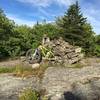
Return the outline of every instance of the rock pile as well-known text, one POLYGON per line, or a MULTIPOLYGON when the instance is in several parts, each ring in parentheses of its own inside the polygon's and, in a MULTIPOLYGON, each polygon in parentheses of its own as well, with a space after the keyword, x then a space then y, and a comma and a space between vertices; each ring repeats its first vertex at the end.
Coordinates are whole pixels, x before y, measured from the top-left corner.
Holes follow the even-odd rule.
POLYGON ((53 50, 54 55, 55 57, 55 61, 56 61, 60 63, 64 63, 71 64, 75 63, 79 61, 83 58, 83 54, 81 52, 81 48, 79 47, 70 45, 67 41, 66 43, 62 38, 58 38, 60 39, 57 39, 50 41, 49 45, 53 50))

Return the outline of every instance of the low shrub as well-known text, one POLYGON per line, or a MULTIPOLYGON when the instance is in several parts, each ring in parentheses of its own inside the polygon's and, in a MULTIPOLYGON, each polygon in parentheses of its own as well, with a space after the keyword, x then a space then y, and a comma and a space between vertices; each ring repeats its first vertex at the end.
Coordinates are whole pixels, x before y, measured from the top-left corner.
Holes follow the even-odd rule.
POLYGON ((8 67, 0 67, 0 73, 12 73, 15 69, 16 68, 8 67))
POLYGON ((33 90, 30 88, 29 88, 25 90, 19 95, 19 100, 48 100, 46 96, 44 96, 45 94, 45 90, 41 90, 38 92, 34 90, 33 90))
POLYGON ((20 100, 39 100, 40 97, 38 92, 31 89, 27 89, 25 90, 20 94, 19 99, 20 100))

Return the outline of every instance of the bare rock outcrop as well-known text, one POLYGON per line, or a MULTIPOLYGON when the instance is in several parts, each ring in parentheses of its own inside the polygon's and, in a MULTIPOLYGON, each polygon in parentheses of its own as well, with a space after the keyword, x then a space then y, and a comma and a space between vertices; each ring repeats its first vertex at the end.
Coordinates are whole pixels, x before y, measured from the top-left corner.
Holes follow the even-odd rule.
POLYGON ((76 67, 76 69, 70 68, 54 68, 52 67, 47 69, 44 76, 42 83, 43 89, 44 87, 47 91, 47 95, 46 96, 51 100, 100 100, 100 69, 99 65, 98 67, 89 66, 87 67, 77 69, 76 67))
POLYGON ((35 77, 26 78, 16 77, 13 76, 9 74, 1 74, 0 77, 0 100, 18 100, 18 97, 19 93, 25 89, 30 88, 37 90, 39 90, 40 86, 39 84, 39 80, 35 77))
POLYGON ((96 66, 89 66, 81 68, 73 68, 55 67, 49 67, 45 72, 43 78, 40 83, 39 79, 33 76, 28 78, 24 78, 15 77, 9 74, 1 74, 0 77, 0 100, 18 100, 18 94, 25 89, 30 87, 31 88, 37 90, 46 90, 46 92, 45 96, 48 97, 48 100, 100 100, 100 66, 98 65, 96 66))
POLYGON ((95 58, 91 59, 86 59, 85 61, 88 63, 87 61, 89 60, 89 62, 90 66, 85 66, 81 68, 68 68, 68 65, 65 66, 67 67, 61 67, 63 66, 57 67, 51 67, 47 68, 45 72, 44 73, 43 77, 41 80, 38 78, 34 76, 30 76, 29 78, 17 77, 16 77, 11 74, 0 74, 0 100, 18 100, 18 94, 25 89, 31 87, 32 89, 39 90, 46 90, 45 95, 46 96, 48 97, 48 100, 100 100, 100 58, 97 59, 95 58), (90 63, 91 61, 91 65, 90 63))

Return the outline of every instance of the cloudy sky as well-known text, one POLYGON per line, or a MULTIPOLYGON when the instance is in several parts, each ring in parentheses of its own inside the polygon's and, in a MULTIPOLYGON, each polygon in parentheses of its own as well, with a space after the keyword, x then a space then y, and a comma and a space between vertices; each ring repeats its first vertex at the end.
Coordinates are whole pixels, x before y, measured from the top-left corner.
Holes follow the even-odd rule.
MULTIPOLYGON (((31 25, 35 24, 37 20, 40 22, 45 19, 49 22, 51 22, 55 20, 55 17, 60 16, 62 16, 67 9, 68 9, 69 5, 73 4, 77 0, 0 0, 0 8, 2 8, 7 16, 9 18, 13 20, 18 24, 20 25, 21 24, 26 24, 31 26, 31 25)), ((90 21, 91 25, 92 23, 93 29, 97 34, 100 34, 100 0, 78 0, 81 7, 81 10, 85 17, 87 17, 89 23, 90 21)))

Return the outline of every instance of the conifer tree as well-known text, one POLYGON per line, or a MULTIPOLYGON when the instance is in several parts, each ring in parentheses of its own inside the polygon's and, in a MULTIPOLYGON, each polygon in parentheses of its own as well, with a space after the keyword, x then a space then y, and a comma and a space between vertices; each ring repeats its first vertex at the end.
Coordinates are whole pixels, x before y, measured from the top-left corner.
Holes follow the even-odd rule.
POLYGON ((58 18, 58 20, 56 22, 59 27, 60 31, 60 36, 61 36, 68 42, 73 45, 75 45, 83 47, 83 48, 86 53, 90 53, 90 51, 92 55, 93 52, 95 47, 94 46, 94 33, 91 26, 87 21, 87 17, 86 19, 81 12, 80 7, 78 3, 78 1, 76 1, 76 3, 71 5, 67 11, 65 13, 63 17, 58 18))
MULTIPOLYGON (((62 28, 63 32, 63 37, 64 37, 66 41, 70 42, 72 44, 78 44, 76 43, 82 40, 82 36, 84 35, 83 28, 83 26, 86 22, 86 18, 83 17, 83 15, 80 10, 80 7, 77 0, 76 4, 71 5, 67 11, 66 13, 65 11, 65 15, 59 20, 63 23, 57 24, 62 28)), ((81 45, 81 42, 80 43, 81 45)))

